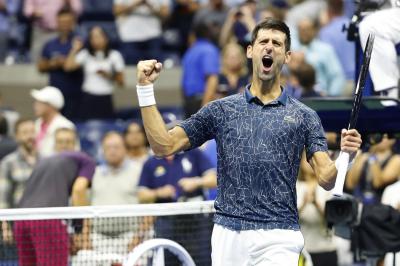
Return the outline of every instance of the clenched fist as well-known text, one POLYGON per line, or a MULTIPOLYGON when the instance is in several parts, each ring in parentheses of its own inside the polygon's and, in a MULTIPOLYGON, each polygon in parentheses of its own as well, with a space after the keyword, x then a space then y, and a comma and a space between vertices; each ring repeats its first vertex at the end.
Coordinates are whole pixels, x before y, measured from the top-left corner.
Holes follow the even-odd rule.
POLYGON ((158 62, 156 61, 158 60, 147 60, 145 61, 139 61, 138 65, 137 66, 137 77, 138 85, 143 86, 148 85, 154 83, 157 79, 162 69, 162 63, 158 62))

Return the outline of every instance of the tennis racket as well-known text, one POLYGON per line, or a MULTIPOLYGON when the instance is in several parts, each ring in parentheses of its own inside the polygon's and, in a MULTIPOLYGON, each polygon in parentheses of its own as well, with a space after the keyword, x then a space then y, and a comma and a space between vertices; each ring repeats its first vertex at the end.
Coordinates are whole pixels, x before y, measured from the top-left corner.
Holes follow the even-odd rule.
MULTIPOLYGON (((357 121, 361 104, 363 91, 369 67, 374 41, 375 35, 369 34, 364 52, 364 56, 355 91, 355 94, 348 127, 348 130, 355 128, 357 121)), ((332 192, 334 196, 338 196, 339 197, 343 195, 343 190, 350 157, 350 154, 346 152, 341 152, 337 160, 338 171, 335 185, 332 192)))

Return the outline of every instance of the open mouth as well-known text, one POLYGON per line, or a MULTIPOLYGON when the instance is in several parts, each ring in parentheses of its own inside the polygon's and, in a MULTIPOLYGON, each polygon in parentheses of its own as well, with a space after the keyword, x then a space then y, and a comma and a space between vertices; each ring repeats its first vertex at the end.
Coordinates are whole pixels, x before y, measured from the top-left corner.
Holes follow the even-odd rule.
POLYGON ((262 61, 264 68, 269 69, 270 69, 272 65, 274 62, 274 61, 271 56, 267 55, 265 55, 264 57, 263 55, 262 61))
POLYGON ((271 56, 267 55, 265 55, 262 59, 262 61, 264 68, 268 69, 271 68, 272 64, 273 64, 273 60, 271 56))

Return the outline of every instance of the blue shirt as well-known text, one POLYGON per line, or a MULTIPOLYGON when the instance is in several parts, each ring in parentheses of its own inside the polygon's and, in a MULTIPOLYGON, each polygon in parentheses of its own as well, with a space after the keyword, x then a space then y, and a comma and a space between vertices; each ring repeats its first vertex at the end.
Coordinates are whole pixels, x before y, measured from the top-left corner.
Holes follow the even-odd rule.
POLYGON ((207 157, 199 150, 196 149, 188 152, 176 154, 171 162, 165 158, 157 158, 153 156, 147 160, 143 167, 139 182, 139 186, 145 187, 150 189, 154 189, 162 187, 166 185, 171 185, 175 187, 176 191, 176 198, 172 199, 157 199, 156 203, 174 202, 181 198, 190 198, 203 195, 202 188, 190 193, 185 193, 179 185, 178 187, 178 181, 183 178, 188 177, 198 177, 203 175, 207 171, 213 168, 207 157))
POLYGON ((183 72, 182 83, 184 95, 188 97, 196 95, 201 95, 204 93, 206 81, 207 76, 212 75, 218 75, 220 68, 220 57, 218 48, 215 45, 208 41, 203 39, 200 39, 188 50, 184 56, 183 61, 183 72))
MULTIPOLYGON (((59 88, 65 96, 72 95, 76 95, 80 93, 83 80, 83 74, 81 70, 77 70, 72 72, 66 72, 61 69, 49 71, 49 85, 59 88)), ((65 42, 61 42, 60 38, 55 38, 47 42, 44 47, 42 51, 42 57, 48 60, 55 57, 60 56, 67 57, 70 50, 72 46, 72 41, 74 37, 71 33, 70 38, 65 42)))
POLYGON ((316 73, 317 81, 319 87, 323 91, 329 96, 339 96, 343 93, 345 84, 345 78, 344 73, 342 67, 334 50, 330 45, 319 40, 315 39, 307 46, 303 45, 297 40, 293 38, 293 51, 304 51, 306 61, 314 67, 316 73))
POLYGON ((207 140, 215 138, 217 144, 218 162, 218 194, 215 202, 216 214, 214 219, 216 223, 234 230, 279 229, 299 230, 295 185, 298 173, 302 152, 305 147, 308 160, 316 151, 327 151, 327 145, 323 130, 318 114, 297 100, 287 95, 285 91, 275 100, 265 105, 250 93, 248 87, 245 92, 211 102, 194 115, 180 124, 187 134, 192 148, 197 147, 207 140))
POLYGON ((343 32, 343 25, 347 25, 349 23, 349 19, 345 16, 341 16, 334 19, 320 30, 319 37, 323 42, 330 44, 333 48, 340 62, 345 75, 347 80, 355 80, 355 43, 347 40, 347 32, 343 32))

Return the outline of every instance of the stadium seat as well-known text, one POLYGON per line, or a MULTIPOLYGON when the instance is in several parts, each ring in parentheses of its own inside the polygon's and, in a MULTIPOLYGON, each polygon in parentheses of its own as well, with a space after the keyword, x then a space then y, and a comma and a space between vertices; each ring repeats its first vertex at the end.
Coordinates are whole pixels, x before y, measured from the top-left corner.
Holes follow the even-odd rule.
POLYGON ((112 130, 116 131, 121 132, 125 129, 125 123, 121 121, 117 120, 89 120, 89 121, 76 124, 77 129, 81 145, 81 149, 90 155, 98 161, 102 161, 101 146, 101 141, 105 133, 112 130))

